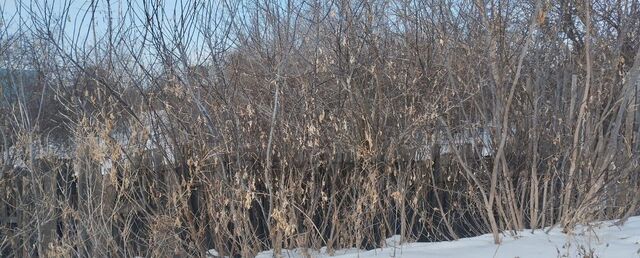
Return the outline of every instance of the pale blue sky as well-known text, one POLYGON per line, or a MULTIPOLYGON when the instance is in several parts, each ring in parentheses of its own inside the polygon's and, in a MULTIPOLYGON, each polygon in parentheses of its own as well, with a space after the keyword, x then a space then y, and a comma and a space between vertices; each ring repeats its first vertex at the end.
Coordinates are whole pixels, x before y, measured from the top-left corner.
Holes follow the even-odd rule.
MULTIPOLYGON (((184 34, 192 36, 186 39, 172 35, 174 26, 181 18, 182 6, 197 4, 199 8, 215 9, 220 7, 218 1, 168 0, 138 1, 134 0, 18 0, 0 0, 1 17, 0 32, 0 38, 8 36, 1 33, 13 34, 17 32, 30 34, 48 27, 53 31, 56 41, 61 42, 65 48, 70 46, 78 47, 95 45, 94 39, 99 42, 108 41, 109 10, 113 29, 112 39, 114 42, 125 39, 131 44, 142 44, 136 41, 141 38, 145 31, 144 24, 148 21, 144 16, 144 10, 150 6, 144 6, 144 2, 152 2, 161 3, 162 23, 165 31, 163 37, 170 40, 177 38, 187 41, 185 45, 192 50, 197 49, 203 49, 202 36, 197 27, 205 26, 207 22, 212 22, 209 16, 205 17, 203 12, 185 17, 198 26, 184 34), (44 27, 45 23, 52 24, 44 27)), ((43 35, 43 31, 38 31, 37 35, 43 35)), ((221 15, 219 11, 214 15, 221 15)))

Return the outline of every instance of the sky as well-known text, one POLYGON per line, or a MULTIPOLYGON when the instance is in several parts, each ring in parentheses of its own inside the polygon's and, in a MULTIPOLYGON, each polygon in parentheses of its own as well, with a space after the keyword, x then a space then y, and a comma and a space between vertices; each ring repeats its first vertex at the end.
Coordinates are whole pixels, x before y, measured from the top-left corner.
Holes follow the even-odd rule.
POLYGON ((113 12, 121 13, 125 0, 114 0, 108 1, 104 0, 90 0, 86 1, 82 0, 6 0, 0 6, 2 13, 2 19, 9 31, 14 32, 21 29, 28 30, 37 22, 44 22, 48 19, 60 26, 64 26, 66 34, 76 34, 80 31, 86 31, 91 29, 91 27, 95 27, 96 31, 104 33, 107 27, 107 22, 106 15, 108 8, 107 2, 110 2, 111 7, 113 12), (97 14, 92 24, 90 11, 95 8, 97 14))
POLYGON ((25 25, 31 23, 29 15, 34 14, 41 17, 49 16, 57 18, 64 17, 69 24, 74 26, 67 26, 67 30, 80 29, 85 29, 90 25, 89 21, 92 9, 96 9, 96 26, 98 30, 106 30, 108 10, 110 9, 115 23, 124 21, 121 17, 129 15, 128 9, 141 13, 144 8, 144 2, 158 2, 163 6, 164 12, 168 15, 172 14, 175 10, 181 10, 180 5, 187 3, 194 2, 187 0, 153 0, 149 1, 125 0, 4 0, 0 5, 3 20, 14 27, 19 24, 25 25))
MULTIPOLYGON (((200 9, 196 15, 181 17, 183 6, 190 6, 197 2, 199 7, 214 10, 220 5, 214 1, 180 0, 37 0, 0 0, 0 40, 16 33, 30 35, 47 35, 47 29, 53 32, 51 37, 65 49, 88 47, 107 42, 111 39, 114 45, 124 43, 134 46, 141 47, 142 37, 145 33, 145 24, 148 20, 145 16, 145 10, 151 10, 149 3, 160 3, 162 16, 160 20, 165 31, 163 38, 168 39, 178 39, 185 41, 190 56, 194 49, 204 49, 204 42, 198 29, 212 19, 205 19, 204 12, 200 9), (188 19, 196 25, 185 33, 188 37, 181 37, 175 33, 174 27, 182 19, 188 19), (113 33, 107 34, 110 20, 113 33)), ((220 11, 214 14, 219 15, 220 11)))

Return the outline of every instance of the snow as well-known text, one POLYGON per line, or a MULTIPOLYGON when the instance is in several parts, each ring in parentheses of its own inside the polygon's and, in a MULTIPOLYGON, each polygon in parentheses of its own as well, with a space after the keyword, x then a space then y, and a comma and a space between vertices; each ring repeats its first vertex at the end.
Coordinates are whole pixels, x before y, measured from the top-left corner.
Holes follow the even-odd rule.
POLYGON ((215 249, 211 249, 207 251, 207 256, 205 257, 212 258, 225 257, 227 256, 220 256, 220 254, 215 249))
MULTIPOLYGON (((329 256, 324 248, 318 251, 308 251, 309 256, 305 256, 302 249, 286 250, 282 251, 282 257, 291 258, 316 257, 356 258, 375 257, 402 257, 406 258, 439 257, 455 258, 468 257, 523 258, 536 257, 574 257, 623 258, 640 257, 640 217, 631 217, 623 226, 616 226, 613 221, 600 222, 576 227, 572 233, 568 234, 563 233, 561 228, 553 228, 547 233, 543 230, 522 230, 515 236, 506 233, 502 235, 502 243, 498 245, 493 244, 493 237, 489 234, 453 241, 425 243, 412 243, 398 244, 399 237, 395 236, 387 240, 387 247, 368 251, 353 249, 336 251, 333 256, 329 256)), ((266 251, 258 254, 257 258, 268 258, 273 257, 273 251, 266 251)))
POLYGON ((438 132, 436 138, 433 134, 431 140, 426 140, 422 134, 418 137, 422 137, 423 144, 414 152, 414 160, 422 160, 422 161, 430 159, 432 151, 432 146, 434 142, 440 145, 440 155, 451 154, 454 152, 454 148, 458 149, 466 145, 470 145, 474 150, 481 146, 481 155, 484 157, 489 157, 493 155, 494 151, 492 145, 492 138, 490 133, 487 129, 481 128, 477 128, 473 129, 468 129, 461 132, 453 133, 451 140, 446 132, 438 132))
POLYGON ((13 167, 13 169, 29 169, 27 162, 31 157, 34 159, 43 159, 49 157, 54 157, 68 159, 69 157, 69 152, 68 147, 62 144, 52 143, 51 142, 44 144, 38 141, 32 141, 30 148, 19 148, 12 146, 1 152, 0 159, 0 167, 5 166, 13 167))

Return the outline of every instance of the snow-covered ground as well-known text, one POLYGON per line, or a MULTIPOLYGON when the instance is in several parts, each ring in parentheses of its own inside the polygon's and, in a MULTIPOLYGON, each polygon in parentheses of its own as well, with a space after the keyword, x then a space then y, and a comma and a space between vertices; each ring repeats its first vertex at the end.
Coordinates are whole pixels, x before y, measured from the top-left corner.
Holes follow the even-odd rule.
MULTIPOLYGON (((303 255, 301 249, 283 251, 283 257, 295 258, 310 257, 362 258, 367 257, 389 257, 422 258, 434 257, 441 258, 476 257, 525 258, 552 257, 627 258, 640 257, 640 216, 632 217, 622 226, 617 226, 610 221, 595 223, 588 226, 581 226, 576 228, 573 234, 564 234, 560 228, 555 228, 546 233, 542 230, 533 231, 529 230, 521 231, 517 236, 503 235, 501 245, 494 245, 490 234, 455 241, 424 243, 413 243, 397 244, 398 236, 388 239, 388 247, 367 251, 356 249, 336 251, 334 256, 327 255, 324 248, 318 252, 310 251, 308 256, 303 255)), ((273 257, 272 251, 259 253, 258 258, 268 258, 273 257)))

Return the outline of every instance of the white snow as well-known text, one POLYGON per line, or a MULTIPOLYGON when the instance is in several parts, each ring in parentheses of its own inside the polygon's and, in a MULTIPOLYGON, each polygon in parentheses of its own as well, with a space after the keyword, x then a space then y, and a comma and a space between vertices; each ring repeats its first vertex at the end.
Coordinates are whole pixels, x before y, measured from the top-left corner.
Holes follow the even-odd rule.
POLYGON ((211 249, 207 251, 206 257, 209 258, 217 258, 221 257, 220 258, 224 257, 225 258, 229 256, 221 256, 215 249, 211 249))
POLYGON ((440 145, 440 155, 451 154, 454 152, 454 148, 457 149, 461 148, 466 145, 470 145, 474 149, 481 147, 481 155, 484 157, 489 157, 493 155, 494 151, 492 145, 492 138, 488 129, 482 128, 476 128, 474 129, 467 129, 461 132, 453 133, 451 140, 446 132, 438 132, 436 138, 435 134, 431 135, 431 139, 426 139, 423 134, 417 137, 423 137, 422 141, 423 141, 422 145, 414 152, 414 159, 423 161, 430 159, 432 151, 432 146, 435 141, 440 145))
MULTIPOLYGON (((352 249, 336 251, 334 256, 329 256, 324 248, 318 251, 308 250, 308 256, 303 255, 302 249, 286 250, 282 251, 282 257, 291 258, 316 257, 356 258, 375 257, 398 257, 411 258, 434 257, 458 258, 465 257, 528 258, 548 257, 605 258, 625 258, 640 257, 640 216, 632 217, 622 226, 615 226, 613 221, 602 222, 576 227, 572 234, 564 234, 560 228, 553 228, 547 233, 543 230, 528 230, 520 231, 515 237, 505 233, 502 237, 502 243, 498 245, 493 244, 492 236, 488 234, 470 238, 466 238, 455 241, 424 243, 412 243, 398 244, 399 237, 395 236, 387 240, 387 247, 368 251, 352 249)), ((273 251, 267 251, 258 254, 257 258, 268 258, 273 257, 273 251)))

